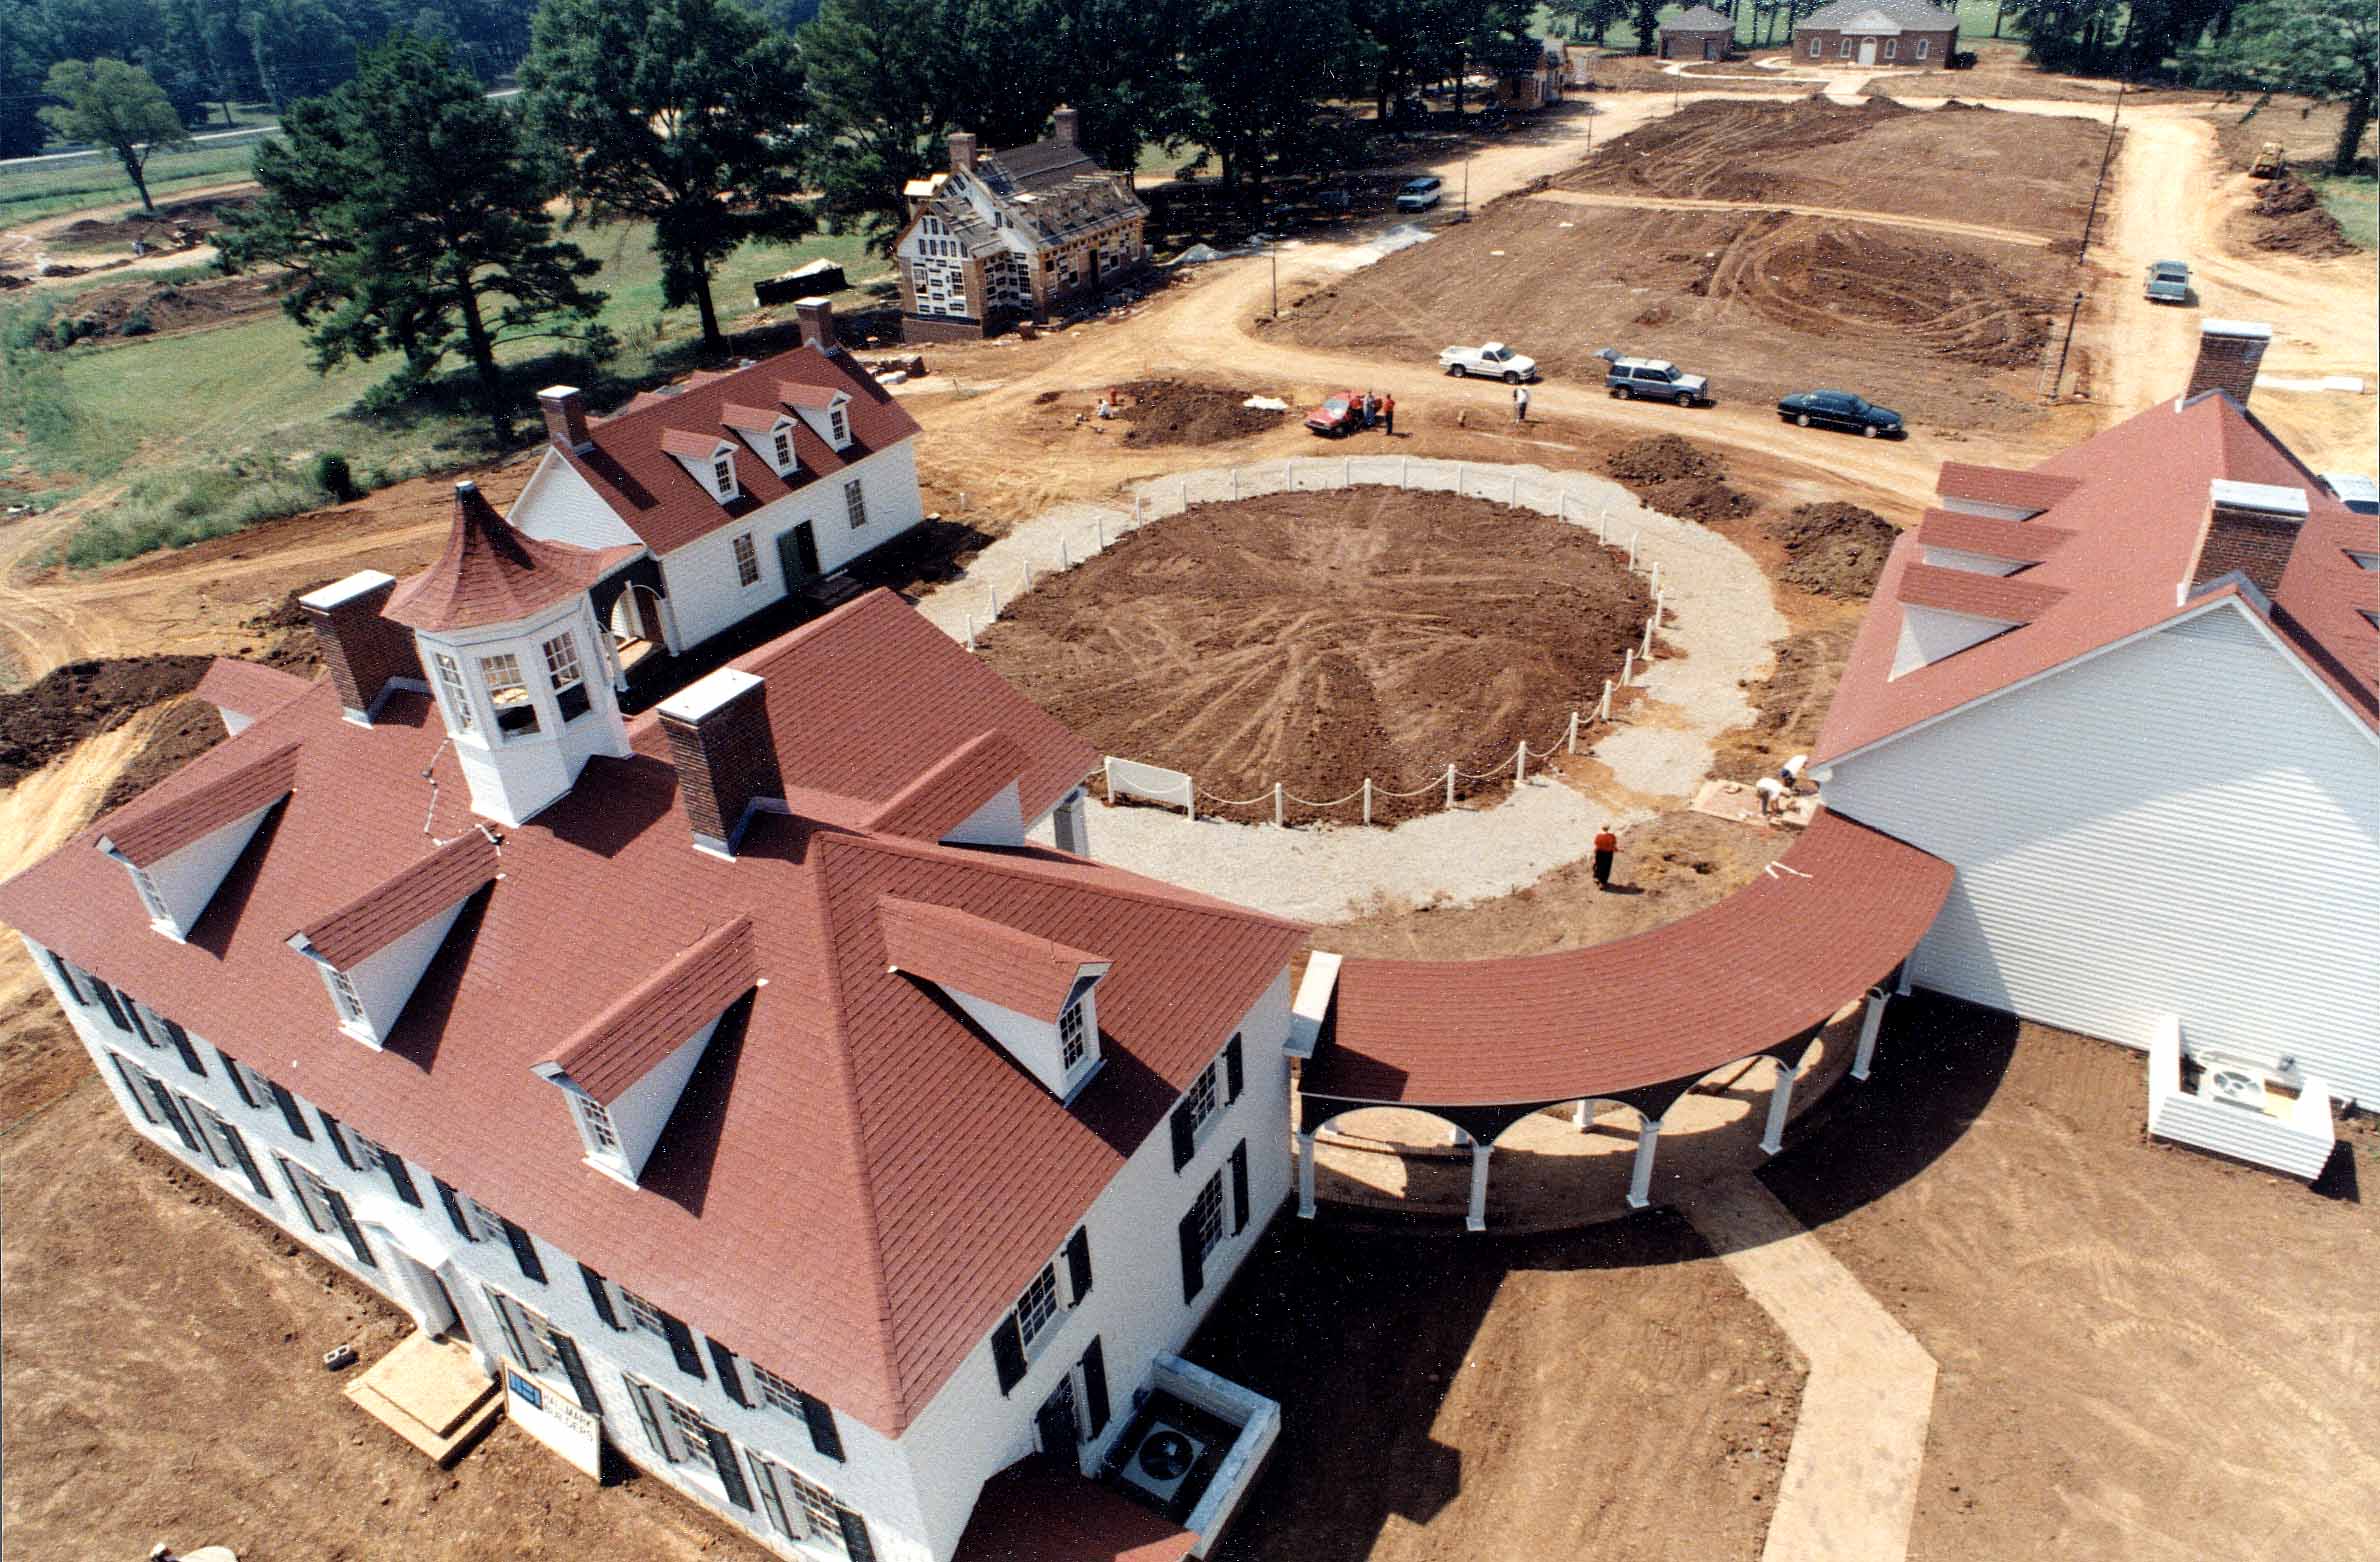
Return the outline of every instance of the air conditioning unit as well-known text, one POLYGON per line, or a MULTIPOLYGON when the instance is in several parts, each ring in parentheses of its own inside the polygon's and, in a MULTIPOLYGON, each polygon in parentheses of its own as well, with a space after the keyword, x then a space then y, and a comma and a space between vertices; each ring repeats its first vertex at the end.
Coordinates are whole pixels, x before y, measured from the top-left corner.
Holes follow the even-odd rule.
POLYGON ((1164 1504, 1170 1504, 1207 1448, 1205 1439, 1154 1418, 1116 1469, 1120 1477, 1164 1504))
POLYGON ((2207 1064, 2200 1091, 2206 1099, 2263 1113, 2267 1104, 2266 1077, 2260 1069, 2227 1061, 2207 1064))

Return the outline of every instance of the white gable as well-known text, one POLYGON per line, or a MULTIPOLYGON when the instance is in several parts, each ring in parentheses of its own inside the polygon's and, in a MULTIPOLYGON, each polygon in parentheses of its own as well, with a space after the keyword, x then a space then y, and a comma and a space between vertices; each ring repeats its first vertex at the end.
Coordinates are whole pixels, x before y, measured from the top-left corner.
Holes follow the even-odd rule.
POLYGON ((2016 626, 2013 622, 1903 603, 1901 607, 1902 624, 1890 677, 1896 679, 1987 640, 2016 626))
POLYGON ((559 452, 549 445, 529 480, 515 500, 505 520, 524 536, 594 548, 636 544, 639 538, 559 452))
POLYGON ((143 869, 132 866, 102 837, 101 848, 124 864, 149 915, 153 929, 178 941, 185 940, 271 809, 281 800, 277 798, 249 814, 221 827, 143 869))

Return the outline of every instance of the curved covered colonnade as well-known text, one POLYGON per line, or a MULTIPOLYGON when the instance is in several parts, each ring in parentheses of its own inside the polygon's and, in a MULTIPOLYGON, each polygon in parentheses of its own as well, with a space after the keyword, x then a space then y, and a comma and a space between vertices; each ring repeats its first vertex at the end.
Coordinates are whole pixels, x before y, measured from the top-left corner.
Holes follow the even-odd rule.
POLYGON ((1616 942, 1537 956, 1442 962, 1315 956, 1299 993, 1295 1051, 1304 1057, 1298 1118, 1299 1214, 1314 1214, 1314 1133, 1336 1116, 1365 1107, 1406 1107, 1430 1112, 1462 1129, 1472 1147, 1469 1229, 1484 1230, 1489 1158, 1496 1138, 1522 1117, 1561 1104, 1604 1099, 1632 1106, 1641 1120, 1627 1202, 1645 1206, 1663 1115, 1713 1069, 1765 1055, 1780 1063, 1761 1148, 1777 1154, 1796 1069, 1832 1015, 1864 992, 1870 997, 1851 1074, 1866 1078, 1886 996, 1948 896, 1952 865, 1844 816, 1822 811, 1794 847, 1743 890, 1694 916, 1616 942))

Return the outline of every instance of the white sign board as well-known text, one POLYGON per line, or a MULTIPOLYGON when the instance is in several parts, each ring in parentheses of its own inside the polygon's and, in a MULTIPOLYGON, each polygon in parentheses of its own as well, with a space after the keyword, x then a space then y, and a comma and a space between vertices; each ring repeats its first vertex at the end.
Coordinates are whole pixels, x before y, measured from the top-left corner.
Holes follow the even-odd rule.
POLYGON ((1136 796, 1173 806, 1180 806, 1194 816, 1194 786, 1190 775, 1179 771, 1110 756, 1105 759, 1105 779, 1110 803, 1120 796, 1136 796))
POLYGON ((509 1417, 592 1479, 601 1480, 600 1421, 577 1404, 566 1392, 531 1377, 509 1359, 501 1362, 509 1417))

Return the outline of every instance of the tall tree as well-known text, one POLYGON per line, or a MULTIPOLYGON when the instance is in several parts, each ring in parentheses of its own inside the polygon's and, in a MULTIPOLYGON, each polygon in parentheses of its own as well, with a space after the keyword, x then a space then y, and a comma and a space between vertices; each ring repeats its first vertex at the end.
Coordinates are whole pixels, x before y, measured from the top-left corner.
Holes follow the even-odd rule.
POLYGON ((717 353, 725 346, 712 294, 712 272, 735 249, 751 239, 796 239, 815 225, 796 174, 793 138, 806 117, 800 56, 789 37, 734 0, 546 0, 534 18, 530 51, 520 70, 530 126, 564 162, 567 193, 597 220, 651 220, 668 305, 698 305, 705 348, 717 353))
POLYGON ((139 194, 144 212, 156 211, 145 180, 145 166, 153 153, 191 144, 180 116, 147 71, 118 59, 103 57, 93 60, 62 60, 50 69, 44 87, 58 103, 40 110, 43 122, 61 139, 91 143, 113 152, 139 194))
POLYGON ((1658 30, 1660 13, 1664 7, 1664 0, 1628 0, 1628 8, 1636 36, 1635 53, 1640 56, 1653 54, 1658 44, 1658 30))
POLYGON ((221 245, 231 263, 269 262, 294 269, 299 283, 284 297, 285 310, 308 330, 318 369, 392 350, 403 353, 410 376, 425 380, 449 354, 462 353, 475 373, 478 397, 501 430, 505 422, 497 349, 509 342, 539 337, 579 339, 603 348, 607 337, 594 319, 605 297, 581 285, 599 266, 572 244, 554 241, 545 205, 553 192, 545 163, 531 155, 513 114, 453 62, 447 44, 400 33, 360 56, 356 77, 327 96, 292 103, 280 137, 260 143, 254 172, 265 193, 250 211, 233 217, 221 245))
POLYGON ((2219 45, 2193 53, 2187 61, 2195 78, 2207 84, 2249 88, 2266 94, 2291 93, 2345 105, 2344 117, 2330 171, 2342 175, 2354 172, 2360 159, 2362 142, 2375 114, 2375 82, 2380 79, 2380 18, 2368 0, 2260 0, 2239 9, 2228 37, 2219 45))
POLYGON ((1260 189, 1273 163, 1294 160, 1312 149, 1317 138, 1314 113, 1319 101, 1336 94, 1356 52, 1345 7, 1337 0, 1201 0, 1185 33, 1182 67, 1193 89, 1190 118, 1196 138, 1218 155, 1226 189, 1247 181, 1260 189))
MULTIPOLYGON (((253 0, 240 13, 255 70, 268 99, 277 113, 285 111, 294 99, 329 91, 353 77, 356 35, 338 13, 320 0, 253 0)), ((376 17, 371 19, 373 37, 381 30, 376 17)))

